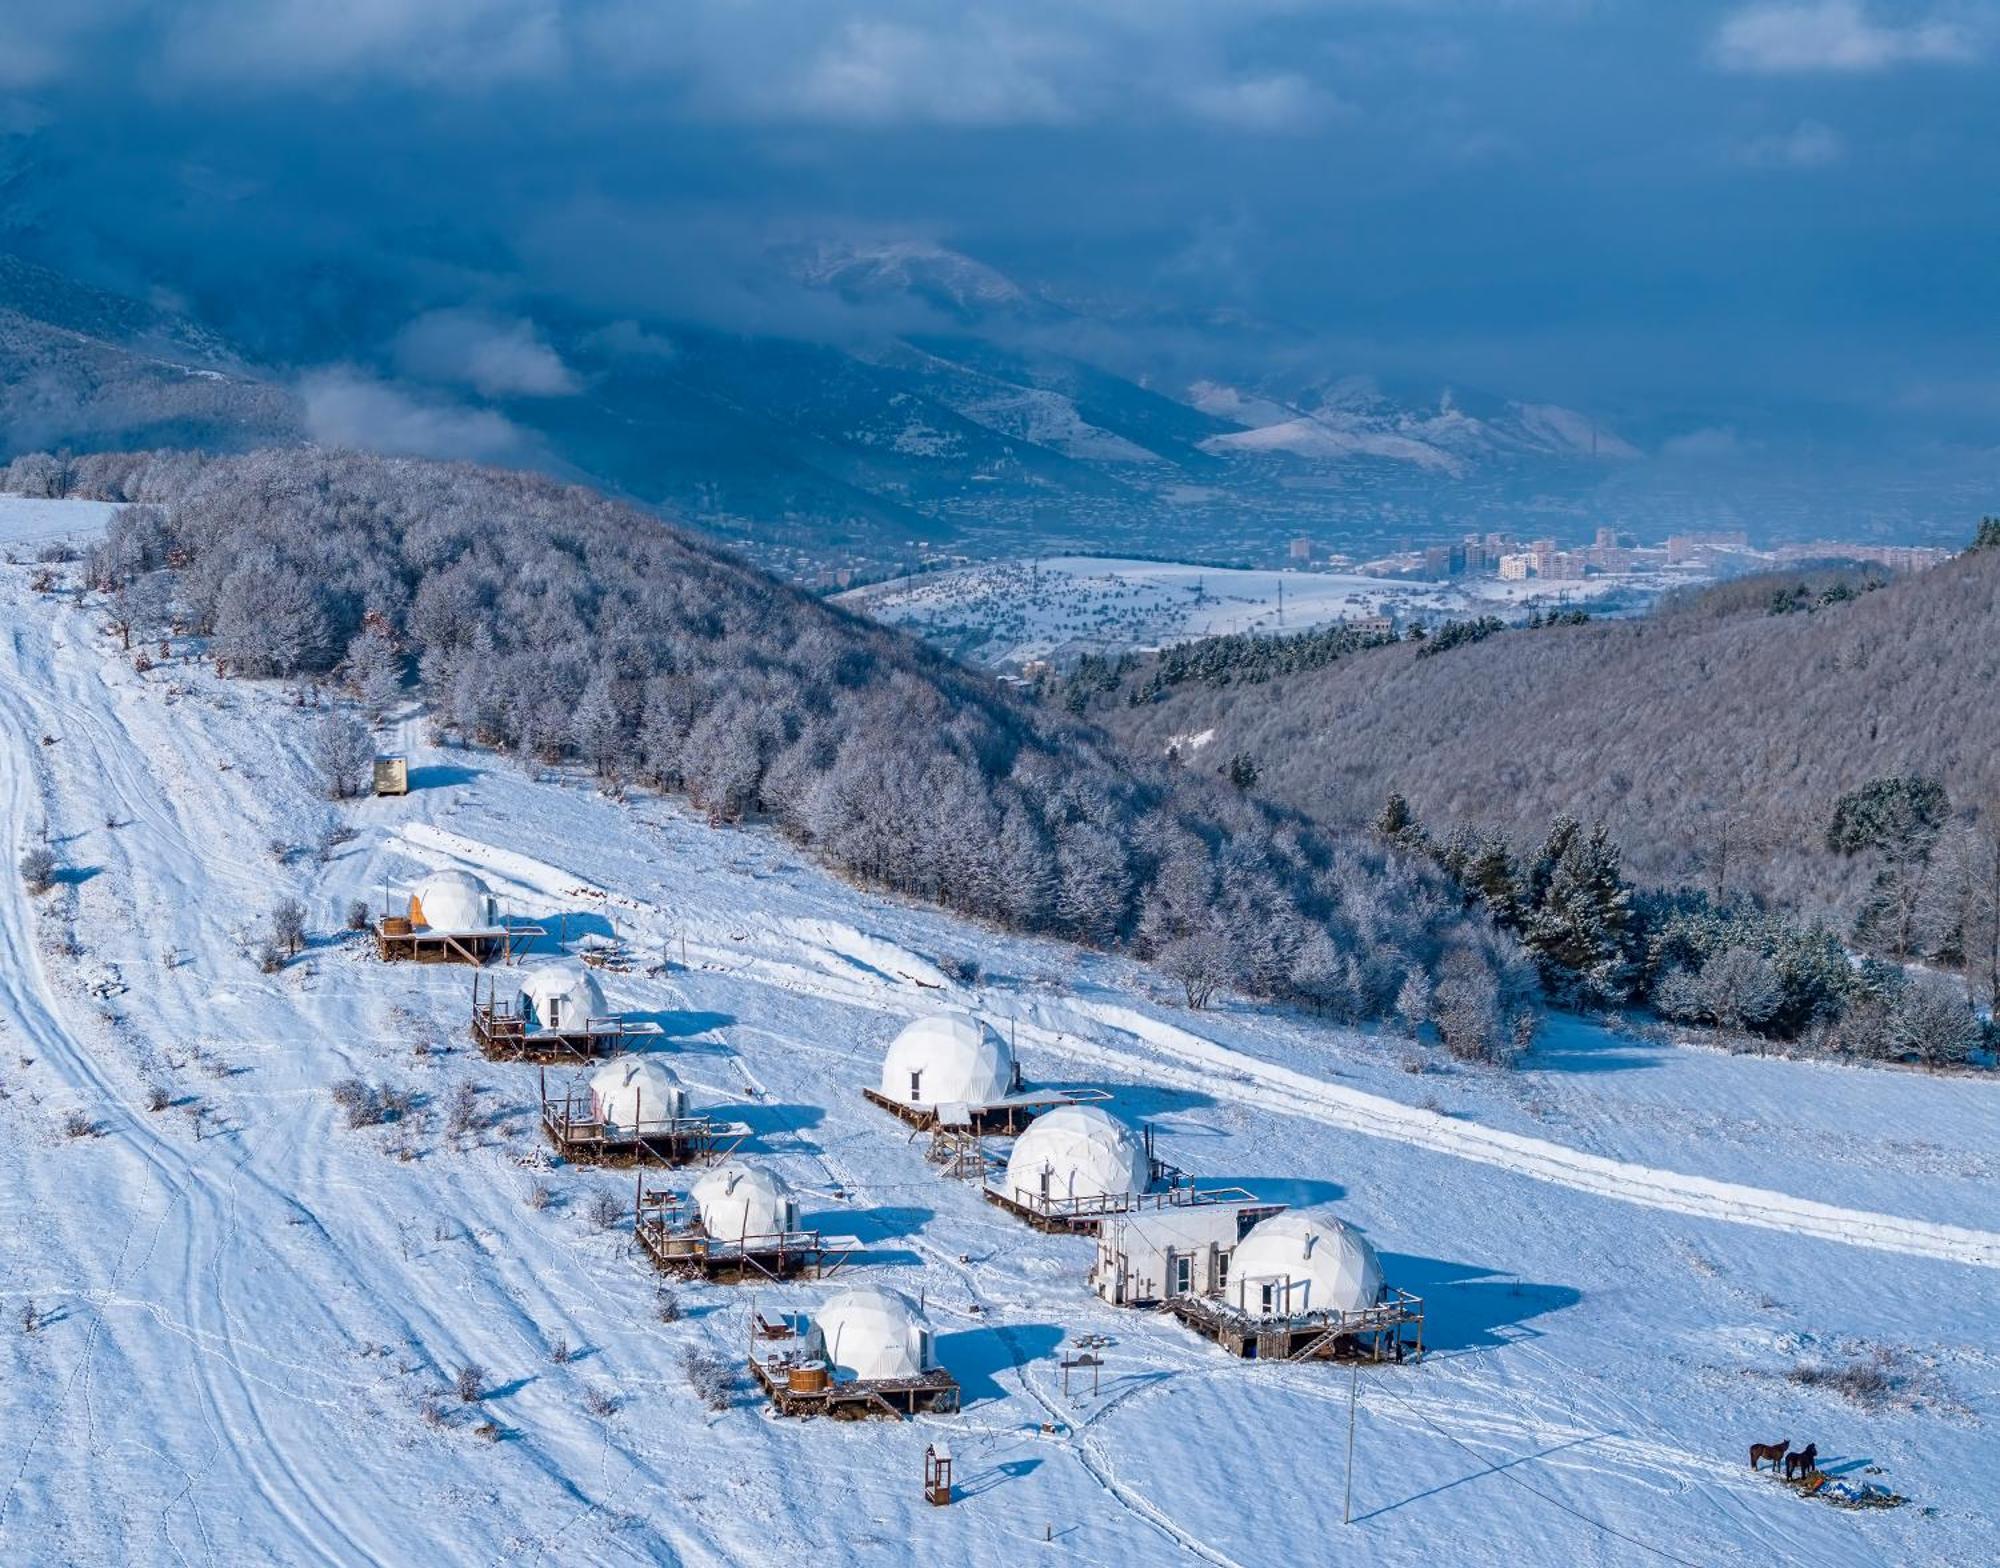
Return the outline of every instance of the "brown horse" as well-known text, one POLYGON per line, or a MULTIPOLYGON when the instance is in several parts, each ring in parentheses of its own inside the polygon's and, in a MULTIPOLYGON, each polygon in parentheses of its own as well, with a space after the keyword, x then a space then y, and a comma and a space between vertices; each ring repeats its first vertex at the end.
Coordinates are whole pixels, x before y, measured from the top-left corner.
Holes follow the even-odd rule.
POLYGON ((1786 1479, 1791 1480, 1801 1476, 1810 1477, 1817 1472, 1817 1447, 1815 1442, 1801 1451, 1787 1455, 1784 1461, 1786 1479))
POLYGON ((1758 1469, 1761 1461, 1769 1459, 1775 1471, 1785 1458, 1790 1445, 1790 1439, 1774 1444, 1753 1444, 1750 1448, 1750 1466, 1754 1472, 1758 1469))

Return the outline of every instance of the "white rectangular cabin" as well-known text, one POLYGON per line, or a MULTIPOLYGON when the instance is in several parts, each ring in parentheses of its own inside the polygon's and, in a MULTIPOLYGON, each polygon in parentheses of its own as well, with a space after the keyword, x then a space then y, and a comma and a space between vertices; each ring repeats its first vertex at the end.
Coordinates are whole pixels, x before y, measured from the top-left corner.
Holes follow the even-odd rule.
POLYGON ((1218 1295, 1227 1284, 1229 1263, 1236 1245, 1254 1224, 1284 1209, 1282 1204, 1243 1202, 1152 1208, 1106 1217, 1097 1228, 1097 1256, 1087 1280, 1093 1290, 1112 1305, 1150 1306, 1175 1297, 1218 1295))

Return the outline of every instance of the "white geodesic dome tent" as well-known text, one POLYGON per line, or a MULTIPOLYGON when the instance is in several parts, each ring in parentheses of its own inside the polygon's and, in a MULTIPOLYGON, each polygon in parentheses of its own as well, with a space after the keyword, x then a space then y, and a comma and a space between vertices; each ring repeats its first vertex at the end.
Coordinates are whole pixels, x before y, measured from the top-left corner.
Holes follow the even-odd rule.
POLYGON ((882 1097, 910 1107, 948 1104, 991 1105, 1005 1098, 1015 1086, 1015 1061, 1011 1047, 992 1027, 964 1013, 946 1013, 920 1019, 905 1027, 887 1049, 881 1073, 882 1097))
POLYGON ((416 929, 449 933, 461 933, 488 930, 497 925, 497 905, 491 890, 477 876, 459 869, 443 869, 425 876, 413 889, 409 903, 409 918, 416 929))
POLYGON ((929 1325, 919 1308, 902 1293, 882 1287, 860 1287, 831 1294, 812 1317, 805 1347, 810 1357, 823 1361, 838 1380, 870 1381, 917 1378, 938 1366, 929 1325))
POLYGON ((1063 1105, 1036 1119, 1018 1138, 1007 1163, 1006 1182, 1009 1196, 1061 1201, 1130 1196, 1145 1193, 1151 1182, 1151 1166, 1147 1150, 1134 1130, 1095 1105, 1063 1105))
POLYGON ((599 1066, 588 1081, 594 1117, 609 1134, 634 1133, 655 1129, 686 1114, 686 1093, 673 1072, 654 1057, 628 1054, 614 1057, 599 1066))
POLYGON ((519 1002, 523 1019, 530 1032, 582 1031, 590 1018, 607 1016, 607 1005, 599 984, 586 966, 570 960, 542 964, 524 972, 520 983, 519 1002))
POLYGON ((722 1242, 783 1235, 798 1229, 798 1206, 791 1189, 782 1177, 766 1167, 731 1163, 707 1171, 692 1185, 691 1194, 707 1236, 722 1242))
POLYGON ((1385 1292, 1380 1261, 1372 1244, 1356 1229, 1324 1209, 1287 1210, 1257 1223, 1237 1246, 1230 1261, 1226 1297, 1232 1306, 1254 1315, 1295 1316, 1311 1312, 1354 1312, 1379 1304, 1385 1292))

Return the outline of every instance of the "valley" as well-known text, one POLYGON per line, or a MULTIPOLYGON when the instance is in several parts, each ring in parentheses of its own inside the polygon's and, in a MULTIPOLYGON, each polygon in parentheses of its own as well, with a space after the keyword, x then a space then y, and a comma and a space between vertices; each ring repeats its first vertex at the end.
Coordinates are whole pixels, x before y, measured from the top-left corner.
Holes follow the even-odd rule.
MULTIPOLYGON (((983 1565, 1051 1548, 1085 1564, 1161 1556, 1247 1566, 1306 1533, 1388 1563, 1513 1563, 1527 1538, 1570 1561, 1973 1561, 1996 1529, 1981 1413, 2000 1390, 1984 1322, 2000 1251, 1987 1196, 2000 1154, 1992 1084, 1692 1051, 1561 1019, 1513 1073, 1468 1068, 1384 1034, 1236 1001, 1191 1014, 1144 968, 848 888, 761 827, 721 829, 645 790, 610 798, 578 772, 430 742, 410 707, 381 732, 411 762, 412 794, 341 805, 321 799, 302 714, 280 684, 225 680, 186 657, 135 670, 90 604, 35 591, 19 564, 0 568, 0 705, 10 858, 46 829, 64 868, 50 895, 4 885, 0 1237, 10 1317, 33 1305, 36 1328, 8 1334, 0 1400, 0 1554, 31 1560, 408 1562, 537 1559, 717 1563, 775 1559, 834 1541, 850 1561, 901 1561, 914 1547, 983 1565), (663 1324, 626 1221, 590 1218, 597 1193, 629 1203, 630 1177, 552 1163, 535 1125, 535 1069, 482 1061, 464 1037, 469 971, 382 964, 340 916, 441 866, 475 871, 508 910, 573 941, 615 936, 634 963, 602 978, 616 1008, 654 1021, 695 1100, 751 1124, 749 1156, 788 1175, 812 1219, 865 1244, 844 1274, 921 1296, 966 1398, 962 1416, 857 1425, 773 1420, 740 1383, 720 1413, 697 1401, 679 1370, 689 1348, 740 1363, 750 1312, 808 1308, 827 1286, 677 1286, 680 1320, 663 1324), (973 1009, 1013 1036, 1035 1082, 1101 1086, 1199 1181, 1337 1209, 1369 1233, 1392 1280, 1426 1298, 1428 1356, 1360 1376, 1352 1525, 1340 1523, 1346 1378, 1324 1367, 1239 1363, 1162 1317, 1105 1306, 1083 1288, 1088 1242, 1033 1233, 930 1166, 906 1128, 859 1098, 899 1026, 946 1005, 973 1009), (1890 1484, 1911 1506, 1856 1514, 1800 1500, 1743 1467, 1743 1445, 1784 1431, 1817 1437, 1829 1471, 1890 1484), (376 1128, 343 1126, 331 1089, 353 1076, 410 1090, 409 1118, 376 1128), (308 909, 307 951, 265 975, 253 959, 265 909, 287 896, 308 909), (1891 1391, 1863 1408, 1799 1369, 1882 1360, 1891 1391), (938 1511, 916 1485, 925 1443, 951 1443, 964 1495, 938 1511), (1058 1362, 1084 1333, 1106 1337, 1099 1394, 1064 1393, 1058 1362), (464 1365, 484 1369, 485 1397, 461 1407, 449 1386, 464 1365), (479 1114, 455 1131, 442 1112, 466 1084, 479 1114)), ((4 527, 48 538, 50 510, 7 508, 4 527)))

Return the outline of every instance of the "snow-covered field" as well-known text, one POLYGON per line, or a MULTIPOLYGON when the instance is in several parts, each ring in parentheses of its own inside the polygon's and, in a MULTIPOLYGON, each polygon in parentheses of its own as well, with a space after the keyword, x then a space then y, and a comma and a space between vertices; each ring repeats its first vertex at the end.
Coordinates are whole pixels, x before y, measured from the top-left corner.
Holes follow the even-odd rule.
POLYGON ((1056 557, 976 566, 864 586, 838 598, 849 609, 904 627, 972 661, 998 668, 1052 656, 1151 649, 1199 637, 1226 634, 1296 632, 1381 614, 1430 619, 1502 607, 1589 602, 1609 595, 1658 592, 1658 587, 1628 578, 1520 582, 1478 577, 1435 583, 1337 573, 1214 568, 1181 563, 1087 557, 1056 557))
MULTIPOLYGON (((1410 1047, 1244 1006, 1191 1015, 1139 970, 851 891, 760 831, 711 831, 667 801, 609 802, 584 782, 425 745, 414 717, 393 738, 412 757, 413 794, 337 808, 315 798, 303 753, 309 720, 276 691, 218 682, 191 662, 136 673, 75 604, 30 592, 27 568, 0 566, 0 785, 10 866, 0 885, 0 1563, 345 1564, 927 1562, 1508 1564, 1976 1564, 1994 1560, 2000 1305, 2000 1095, 1991 1084, 1673 1050, 1562 1021, 1523 1072, 1411 1071, 1410 1047), (807 1221, 867 1243, 845 1275, 923 1294, 966 1409, 905 1424, 782 1423, 748 1398, 711 1414, 684 1385, 687 1347, 741 1357, 750 1292, 680 1286, 684 1317, 663 1324, 625 1228, 592 1223, 591 1196, 630 1193, 629 1177, 546 1165, 534 1120, 535 1068, 484 1063, 464 1042, 470 971, 381 964, 339 925, 347 905, 439 865, 477 870, 515 912, 582 938, 613 932, 662 973, 607 976, 612 1005, 658 1020, 677 1071, 803 1190, 807 1221), (1429 1358, 1360 1375, 1352 1525, 1341 1524, 1349 1375, 1324 1367, 1239 1363, 1161 1318, 1101 1306, 1082 1287, 1088 1244, 1033 1234, 929 1166, 903 1126, 859 1099, 897 1027, 948 1002, 977 1008, 1016 1033, 1032 1079, 1107 1087, 1178 1165, 1292 1203, 1332 1201, 1382 1248, 1390 1280, 1427 1298, 1429 1358), (1826 1468, 1908 1494, 1908 1507, 1856 1514, 1799 1498, 1745 1468, 1749 1442, 1817 1439, 1826 1468), (415 1088, 429 1103, 424 1125, 348 1130, 328 1089, 351 1075, 415 1088), (1787 1378, 1800 1363, 1868 1358, 1881 1349, 1898 1385, 1876 1409, 1787 1378), (288 894, 310 908, 311 951, 268 977, 245 954, 265 910, 288 894), (1101 1394, 1063 1396, 1058 1360, 1080 1333, 1109 1335, 1101 1394), (918 1492, 924 1444, 941 1435, 954 1447, 963 1499, 936 1510, 918 1492), (67 872, 55 892, 33 900, 10 867, 45 826, 67 872), (469 1081, 487 1125, 454 1139, 443 1107, 469 1081), (472 1408, 447 1393, 464 1364, 484 1367, 491 1393, 472 1408), (952 986, 937 959, 976 955, 984 983, 952 986), (278 861, 272 841, 313 845, 338 821, 355 837, 278 861), (64 1136, 71 1111, 96 1122, 95 1136, 64 1136)), ((765 1313, 809 1307, 824 1285, 756 1293, 765 1313)))
POLYGON ((95 537, 118 508, 112 503, 72 500, 47 500, 0 494, 0 551, 27 552, 39 546, 62 542, 79 542, 95 537))

